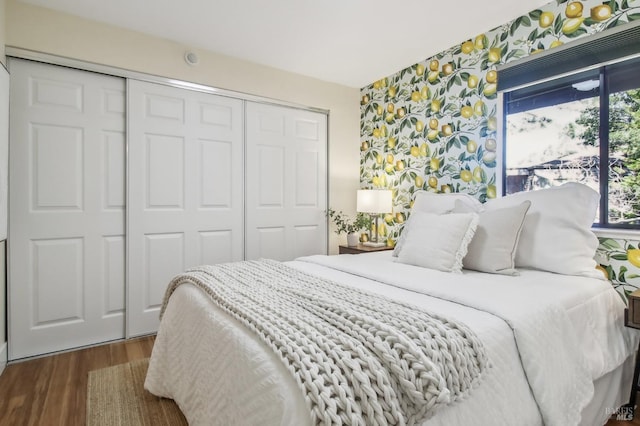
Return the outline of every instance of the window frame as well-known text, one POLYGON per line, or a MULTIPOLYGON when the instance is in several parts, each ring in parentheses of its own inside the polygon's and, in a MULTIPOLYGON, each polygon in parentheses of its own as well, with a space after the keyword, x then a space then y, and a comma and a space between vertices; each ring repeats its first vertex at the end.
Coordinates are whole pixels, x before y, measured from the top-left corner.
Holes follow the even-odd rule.
MULTIPOLYGON (((507 138, 507 117, 509 113, 509 104, 511 100, 511 94, 520 90, 541 86, 541 94, 545 92, 544 84, 564 79, 572 80, 572 77, 579 81, 579 76, 590 72, 594 74, 597 69, 599 84, 597 92, 599 99, 599 127, 598 131, 599 137, 599 190, 600 194, 599 209, 599 220, 593 224, 594 228, 605 230, 640 230, 640 224, 622 223, 609 223, 609 163, 610 159, 609 140, 610 98, 608 72, 613 65, 629 62, 633 65, 634 61, 640 60, 640 55, 633 55, 613 61, 547 78, 527 84, 510 88, 500 92, 499 101, 500 116, 502 117, 502 125, 500 129, 502 134, 501 141, 502 155, 500 156, 501 162, 501 186, 499 190, 502 196, 507 195, 507 171, 506 156, 508 143, 507 138)), ((636 88, 640 89, 640 85, 636 88)))

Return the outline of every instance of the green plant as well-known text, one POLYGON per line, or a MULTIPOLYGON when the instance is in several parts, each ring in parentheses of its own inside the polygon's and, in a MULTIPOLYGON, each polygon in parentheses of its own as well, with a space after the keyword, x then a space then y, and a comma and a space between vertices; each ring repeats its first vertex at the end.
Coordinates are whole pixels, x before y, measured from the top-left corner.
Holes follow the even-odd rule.
POLYGON ((352 219, 341 211, 336 212, 336 211, 330 208, 327 211, 327 215, 333 222, 336 226, 336 233, 338 234, 345 233, 350 234, 370 227, 371 220, 368 214, 362 213, 357 213, 355 219, 352 219))

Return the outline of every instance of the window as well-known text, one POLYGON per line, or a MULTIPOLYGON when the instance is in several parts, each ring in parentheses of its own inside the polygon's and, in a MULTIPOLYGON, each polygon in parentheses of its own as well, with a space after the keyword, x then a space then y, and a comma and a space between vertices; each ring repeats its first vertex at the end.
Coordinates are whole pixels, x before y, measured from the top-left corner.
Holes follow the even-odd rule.
POLYGON ((504 93, 505 129, 505 162, 503 187, 506 194, 549 187, 571 181, 584 183, 598 191, 601 197, 600 208, 594 225, 602 227, 629 228, 640 228, 640 57, 576 73, 504 93))

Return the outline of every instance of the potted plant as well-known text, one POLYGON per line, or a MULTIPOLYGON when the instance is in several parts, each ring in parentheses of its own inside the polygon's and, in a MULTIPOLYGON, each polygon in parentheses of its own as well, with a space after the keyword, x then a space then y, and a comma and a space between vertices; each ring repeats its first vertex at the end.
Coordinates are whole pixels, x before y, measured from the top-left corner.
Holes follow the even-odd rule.
POLYGON ((336 226, 336 233, 338 234, 347 233, 347 246, 357 246, 360 238, 359 231, 363 229, 367 229, 370 225, 370 216, 364 213, 357 213, 355 219, 352 219, 341 211, 336 212, 336 211, 330 208, 327 211, 327 215, 333 222, 336 226))

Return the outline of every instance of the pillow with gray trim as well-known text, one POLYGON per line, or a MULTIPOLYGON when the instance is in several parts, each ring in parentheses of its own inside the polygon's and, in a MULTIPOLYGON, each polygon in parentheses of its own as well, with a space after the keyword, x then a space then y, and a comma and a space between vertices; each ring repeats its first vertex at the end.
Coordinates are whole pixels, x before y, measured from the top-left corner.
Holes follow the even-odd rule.
MULTIPOLYGON (((516 252, 525 217, 531 205, 530 201, 526 200, 517 205, 493 210, 486 210, 479 212, 479 220, 475 235, 469 245, 467 253, 463 260, 464 268, 483 272, 507 275, 518 275, 515 265, 516 252)), ((474 211, 471 207, 457 200, 453 212, 457 213, 465 213, 474 211)))
POLYGON ((569 182, 557 187, 517 193, 488 201, 484 205, 485 210, 494 210, 519 204, 526 200, 531 201, 531 206, 525 217, 514 265, 519 268, 530 268, 568 275, 585 276, 603 279, 602 273, 595 269, 597 264, 594 258, 599 242, 591 228, 596 215, 599 202, 599 193, 583 184, 569 182))

